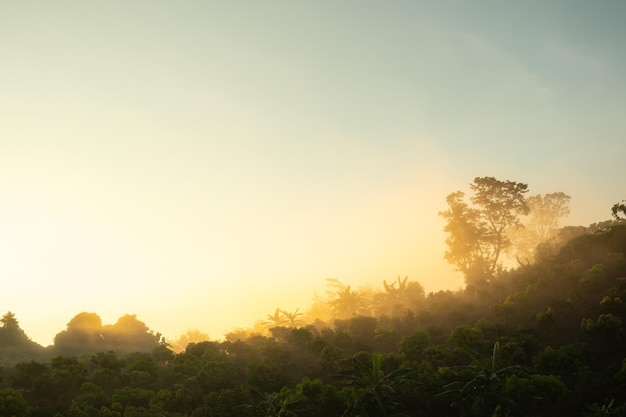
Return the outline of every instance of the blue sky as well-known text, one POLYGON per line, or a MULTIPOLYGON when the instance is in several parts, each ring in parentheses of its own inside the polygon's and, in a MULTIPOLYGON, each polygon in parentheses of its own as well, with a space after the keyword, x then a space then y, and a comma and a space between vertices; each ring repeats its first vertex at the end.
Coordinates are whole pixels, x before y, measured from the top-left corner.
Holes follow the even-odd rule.
POLYGON ((0 308, 14 311, 29 335, 45 345, 79 311, 97 311, 107 323, 131 312, 169 337, 195 326, 215 337, 236 326, 245 326, 280 307, 290 310, 308 305, 314 290, 323 292, 324 279, 332 276, 354 286, 375 286, 400 274, 422 282, 428 291, 462 286, 462 278, 443 259, 443 223, 436 213, 445 208, 445 195, 467 186, 475 176, 491 176, 528 183, 531 194, 563 191, 572 196, 570 224, 585 224, 608 219, 610 206, 624 196, 626 109, 625 3, 616 1, 597 3, 571 1, 477 2, 361 1, 331 2, 117 2, 0 2, 0 275, 9 287, 0 294, 0 308))

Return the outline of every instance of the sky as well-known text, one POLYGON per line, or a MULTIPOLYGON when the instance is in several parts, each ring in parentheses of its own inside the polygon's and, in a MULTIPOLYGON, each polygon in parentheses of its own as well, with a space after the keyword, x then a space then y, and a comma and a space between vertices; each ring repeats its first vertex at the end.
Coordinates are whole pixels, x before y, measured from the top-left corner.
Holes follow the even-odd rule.
POLYGON ((490 176, 529 184, 530 195, 561 191, 571 195, 571 215, 562 224, 585 225, 610 218, 610 206, 626 197, 626 77, 626 3, 573 1, 290 1, 14 1, 0 0, 0 312, 12 311, 29 337, 45 346, 80 312, 97 312, 108 325, 128 312, 171 339, 189 329, 198 329, 217 339, 236 327, 248 327, 276 309, 307 309, 315 293, 324 294, 326 277, 336 278, 348 285, 377 288, 401 275, 421 282, 427 291, 462 288, 464 278, 445 262, 444 223, 437 213, 446 209, 445 197, 455 190, 466 190, 475 176, 490 176))

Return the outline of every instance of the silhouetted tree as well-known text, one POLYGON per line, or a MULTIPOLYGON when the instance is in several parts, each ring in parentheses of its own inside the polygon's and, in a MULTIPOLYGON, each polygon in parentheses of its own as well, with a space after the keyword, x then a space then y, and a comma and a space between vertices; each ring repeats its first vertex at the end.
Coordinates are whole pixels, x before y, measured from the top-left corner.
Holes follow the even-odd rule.
MULTIPOLYGON (((383 315, 356 316, 307 327, 273 327, 271 338, 244 329, 232 334, 225 342, 203 340, 188 344, 183 352, 174 354, 135 316, 125 315, 114 325, 103 325, 95 313, 80 313, 67 324, 66 340, 80 341, 80 337, 97 335, 98 345, 105 350, 90 356, 56 356, 59 352, 50 346, 41 362, 21 362, 30 358, 23 344, 0 344, 0 416, 63 417, 175 417, 198 416, 229 417, 269 415, 311 417, 340 416, 345 409, 345 417, 390 415, 435 416, 465 415, 476 416, 623 415, 626 408, 626 369, 624 324, 626 320, 626 226, 616 220, 582 228, 584 234, 565 244, 557 253, 502 273, 482 286, 485 297, 468 296, 468 291, 432 293, 403 314, 383 315), (6 355, 12 351, 19 352, 19 361, 6 355), (517 364, 535 366, 533 372, 517 364), (408 373, 419 382, 409 384, 408 373), (344 386, 335 378, 343 375, 344 386), (452 401, 459 409, 449 409, 452 401), (140 347, 141 353, 128 351, 140 347)), ((397 282, 385 283, 377 298, 401 305, 424 296, 421 285, 399 277, 397 282)), ((330 279, 329 298, 322 300, 325 309, 342 294, 353 295, 350 287, 330 279)), ((0 323, 0 342, 11 328, 21 335, 15 316, 9 313, 0 323)), ((290 315, 279 309, 278 318, 290 315)), ((359 293, 365 302, 368 293, 359 293)), ((298 309, 291 315, 298 320, 298 309)))
POLYGON ((298 308, 292 313, 290 313, 284 310, 281 310, 281 312, 286 321, 286 324, 290 327, 296 327, 296 326, 304 324, 304 322, 298 317, 303 315, 299 312, 299 308, 298 308))
POLYGON ((288 322, 287 318, 284 315, 283 311, 276 307, 274 314, 268 314, 264 323, 267 329, 268 328, 284 326, 288 322))
POLYGON ((184 333, 180 335, 177 339, 172 342, 170 347, 172 351, 178 353, 184 351, 190 343, 197 343, 209 340, 209 335, 197 329, 189 329, 184 333))
POLYGON ((33 353, 42 347, 31 341, 24 331, 20 328, 19 323, 15 316, 15 314, 9 311, 0 318, 0 347, 11 347, 15 349, 12 353, 18 355, 20 350, 24 353, 28 352, 33 353))
POLYGON ((335 319, 348 319, 348 318, 360 315, 368 315, 369 302, 366 299, 363 293, 356 292, 351 290, 351 286, 345 285, 335 278, 326 278, 328 288, 327 292, 329 299, 327 302, 330 307, 332 314, 335 319))
POLYGON ((568 216, 570 212, 569 207, 570 196, 562 192, 556 192, 543 195, 530 196, 526 201, 529 208, 530 219, 525 223, 525 227, 532 230, 540 241, 544 241, 551 237, 557 229, 560 219, 568 216))
POLYGON ((587 233, 587 229, 583 226, 565 226, 558 229, 550 239, 537 245, 535 249, 535 254, 534 261, 545 260, 558 253, 561 248, 571 240, 587 233))
POLYGON ((334 313, 337 318, 346 319, 358 315, 367 314, 367 302, 362 294, 351 290, 351 286, 346 286, 343 290, 337 291, 335 299, 330 301, 329 303, 334 313))
POLYGON ((386 280, 383 281, 384 288, 387 294, 389 294, 390 298, 396 299, 400 298, 401 294, 407 288, 408 284, 408 275, 402 280, 398 275, 397 282, 392 282, 391 284, 387 284, 386 280), (395 287, 397 283, 398 287, 395 287))
POLYGON ((378 312, 385 314, 389 314, 393 316, 399 316, 406 313, 407 310, 415 311, 422 306, 425 298, 425 294, 423 286, 418 282, 409 280, 407 275, 402 279, 398 276, 397 281, 389 284, 384 279, 383 284, 385 292, 376 294, 374 298, 378 312))
POLYGON ((622 200, 622 201, 617 203, 612 206, 611 210, 612 214, 616 221, 617 220, 625 220, 626 218, 626 200, 622 200))
POLYGON ((500 266, 500 255, 512 244, 506 234, 509 228, 519 224, 519 216, 527 214, 529 210, 523 195, 528 191, 526 184, 510 181, 501 181, 491 177, 476 177, 470 187, 474 193, 470 200, 474 206, 471 207, 463 201, 465 194, 459 191, 450 194, 447 198, 449 209, 438 213, 448 222, 444 228, 449 236, 446 240, 448 247, 444 257, 464 273, 467 284, 491 278, 500 266))
POLYGON ((0 324, 2 328, 9 329, 15 329, 19 328, 19 324, 15 316, 15 314, 10 311, 6 312, 0 319, 0 324))
POLYGON ((57 334, 54 339, 55 350, 59 353, 65 355, 72 355, 84 352, 95 352, 104 349, 104 342, 102 334, 103 330, 102 319, 95 313, 81 312, 68 322, 67 329, 57 334))
POLYGON ((109 349, 127 352, 149 352, 160 343, 162 339, 160 333, 154 334, 143 321, 137 319, 136 315, 125 314, 113 325, 103 326, 102 336, 109 349))
POLYGON ((529 214, 528 219, 518 226, 509 228, 507 233, 512 242, 515 256, 519 263, 530 264, 535 258, 537 246, 542 243, 548 241, 556 235, 558 231, 559 220, 568 216, 570 212, 569 207, 570 196, 562 192, 556 192, 543 195, 537 195, 529 197, 526 200, 529 210, 529 214))

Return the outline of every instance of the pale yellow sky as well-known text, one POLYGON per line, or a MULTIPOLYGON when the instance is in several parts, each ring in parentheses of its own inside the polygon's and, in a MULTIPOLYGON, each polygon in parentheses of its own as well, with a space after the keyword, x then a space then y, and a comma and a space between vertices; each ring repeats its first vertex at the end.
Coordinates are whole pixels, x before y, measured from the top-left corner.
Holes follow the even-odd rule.
POLYGON ((460 288, 463 279, 443 259, 445 236, 437 212, 445 208, 445 196, 483 175, 529 183, 531 194, 563 191, 572 196, 570 224, 585 224, 608 219, 610 205, 623 198, 626 98, 623 5, 580 5, 576 8, 538 1, 506 6, 492 1, 477 4, 347 2, 343 3, 172 2, 0 2, 0 310, 12 310, 29 336, 46 346, 78 312, 96 312, 109 324, 125 313, 133 314, 170 339, 190 328, 198 328, 216 339, 234 327, 247 327, 279 307, 291 311, 309 306, 315 290, 323 294, 326 278, 333 277, 355 287, 367 284, 376 288, 400 275, 421 282, 428 291, 460 288))

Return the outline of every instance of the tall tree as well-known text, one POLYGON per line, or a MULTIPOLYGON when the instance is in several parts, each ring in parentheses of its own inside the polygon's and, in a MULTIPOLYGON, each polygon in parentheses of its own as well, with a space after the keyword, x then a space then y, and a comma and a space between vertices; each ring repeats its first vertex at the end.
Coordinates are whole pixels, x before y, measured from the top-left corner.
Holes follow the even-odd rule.
POLYGON ((264 323, 267 328, 278 327, 283 326, 287 323, 287 319, 284 316, 282 310, 278 309, 277 307, 273 315, 268 314, 267 317, 266 321, 264 323))
POLYGON ((82 312, 78 314, 67 323, 67 329, 57 334, 54 339, 55 350, 60 354, 65 355, 75 355, 82 352, 97 351, 105 349, 104 344, 104 340, 102 337, 103 329, 102 320, 96 313, 82 312))
POLYGON ((36 343, 32 342, 20 327, 14 313, 9 311, 0 318, 0 346, 20 346, 22 349, 35 347, 36 343))
POLYGON ((448 249, 445 253, 445 259, 450 263, 455 265, 465 276, 467 281, 471 281, 473 276, 478 276, 483 275, 486 268, 486 258, 483 254, 483 246, 480 239, 485 232, 481 223, 479 211, 469 206, 464 201, 465 193, 458 191, 447 196, 448 210, 438 213, 448 222, 443 230, 449 234, 446 240, 448 249))
POLYGON ((406 313, 407 310, 416 311, 424 301, 425 297, 425 292, 423 287, 418 281, 410 281, 407 275, 402 280, 399 275, 396 281, 388 284, 386 280, 382 280, 385 292, 377 294, 374 297, 376 308, 379 313, 398 316, 406 313))
POLYGON ((536 252, 538 245, 547 242, 551 239, 555 238, 559 230, 559 220, 568 216, 570 212, 569 208, 570 196, 562 192, 556 192, 543 195, 537 195, 529 197, 526 201, 529 209, 529 215, 527 221, 523 222, 519 227, 509 228, 508 236, 511 240, 515 249, 515 256, 519 263, 531 263, 536 257, 536 252))
POLYGON ((15 316, 15 314, 10 311, 6 312, 0 319, 0 326, 7 329, 15 329, 19 328, 19 324, 15 316))
POLYGON ((370 304, 366 298, 364 293, 351 290, 351 286, 345 285, 335 278, 326 278, 328 288, 327 293, 329 299, 327 303, 330 307, 334 319, 348 319, 354 316, 363 315, 368 315, 370 304))
POLYGON ((510 181, 501 181, 491 177, 476 177, 470 185, 473 195, 470 199, 472 207, 463 201, 465 193, 458 191, 451 194, 447 197, 449 209, 439 213, 447 222, 444 230, 450 235, 446 240, 448 251, 444 254, 447 261, 455 265, 465 276, 467 284, 491 278, 501 266, 501 255, 512 244, 507 235, 508 228, 519 225, 519 216, 528 214, 529 210, 524 195, 528 190, 526 184, 510 181))
POLYGON ((330 301, 329 304, 336 318, 343 319, 348 319, 348 318, 360 315, 366 315, 368 312, 368 303, 362 293, 352 291, 350 286, 346 286, 344 289, 336 292, 336 298, 330 301))
POLYGON ((298 317, 303 315, 299 312, 299 308, 298 308, 292 313, 290 313, 285 310, 281 310, 281 312, 287 323, 289 327, 296 327, 296 326, 304 324, 303 320, 302 320, 298 317))
POLYGON ((613 205, 611 209, 612 215, 613 216, 615 220, 626 220, 626 200, 622 200, 622 201, 617 203, 613 205))
POLYGON ((527 228, 531 228, 542 242, 551 237, 558 229, 559 220, 564 217, 568 216, 570 212, 569 208, 570 196, 562 192, 548 193, 550 194, 532 196, 527 199, 527 204, 530 210, 530 219, 527 223, 527 228))

